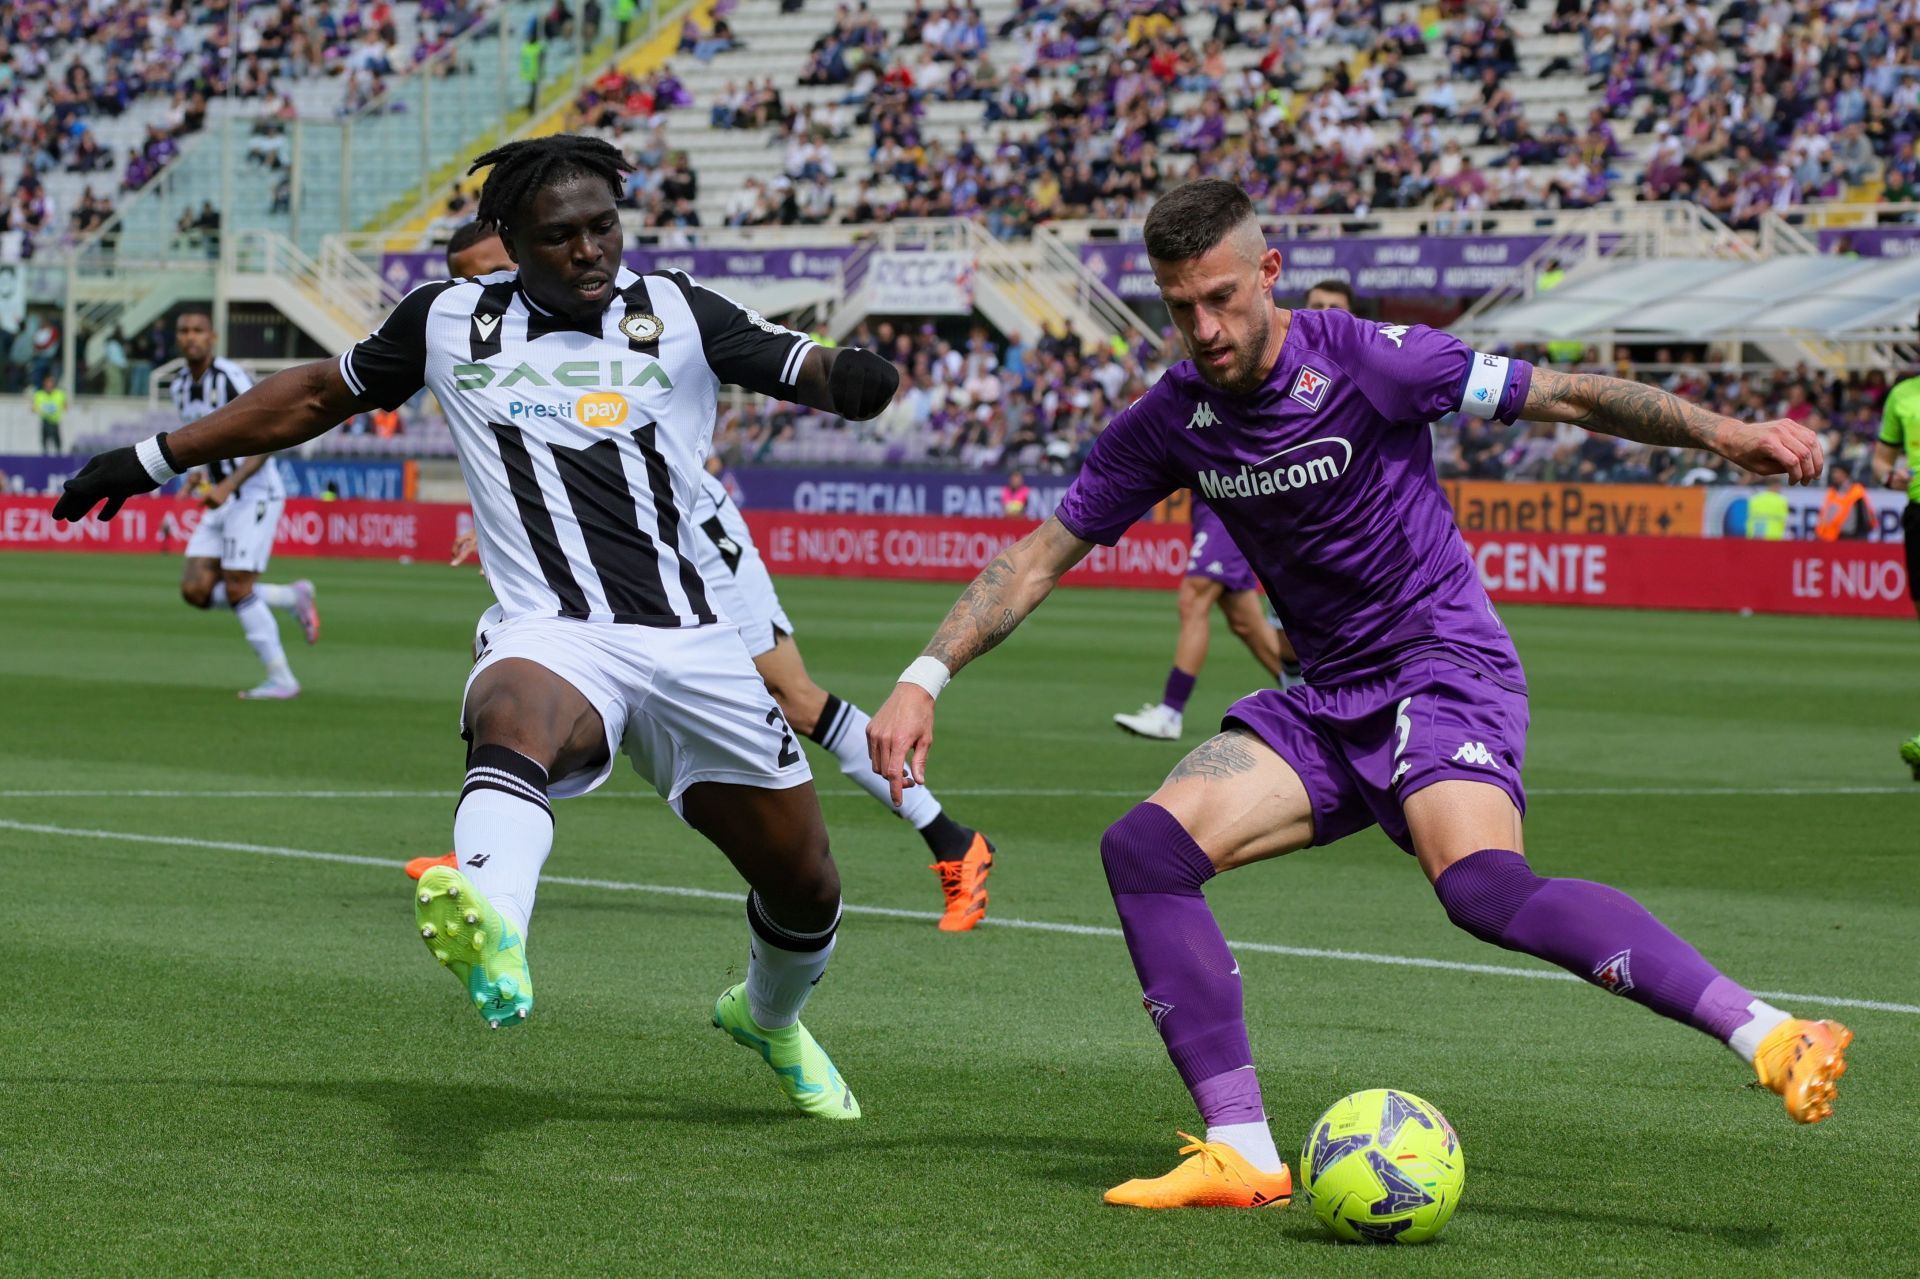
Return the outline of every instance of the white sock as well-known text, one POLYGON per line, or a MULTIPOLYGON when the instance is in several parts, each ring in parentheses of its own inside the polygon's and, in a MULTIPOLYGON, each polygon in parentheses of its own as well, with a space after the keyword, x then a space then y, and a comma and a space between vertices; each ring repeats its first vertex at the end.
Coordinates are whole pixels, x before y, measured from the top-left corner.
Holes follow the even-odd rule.
POLYGON ((797 933, 771 920, 756 893, 749 894, 747 909, 750 932, 750 958, 745 985, 750 1014, 760 1029, 774 1030, 794 1024, 818 981, 824 975, 835 944, 839 910, 828 928, 813 934, 797 933))
POLYGON ((277 683, 291 683, 295 682, 285 657, 279 634, 278 623, 266 601, 255 593, 233 605, 234 614, 240 622, 246 639, 266 669, 270 680, 277 683))
POLYGON ((1285 1165, 1272 1139, 1268 1122, 1264 1119, 1258 1121, 1207 1127, 1205 1141, 1223 1143, 1230 1146, 1258 1170, 1269 1173, 1276 1173, 1285 1165))
POLYGON ((209 597, 209 607, 227 607, 229 603, 227 592, 224 580, 216 580, 209 597))
POLYGON ((917 830, 923 829, 941 815, 941 805, 923 785, 904 790, 901 807, 893 809, 888 782, 873 771, 866 741, 866 732, 870 717, 857 705, 830 694, 810 737, 835 756, 843 773, 887 808, 908 821, 917 830))
POLYGON ((554 821, 546 796, 548 773, 535 762, 508 748, 488 745, 477 748, 470 754, 467 776, 454 821, 454 849, 461 871, 522 937, 526 936, 540 872, 552 846, 554 821))
POLYGON ((253 592, 264 599, 271 608, 285 612, 291 611, 296 607, 297 595, 292 585, 256 583, 253 592))
POLYGON ((1747 1007, 1752 1017, 1747 1023, 1734 1031, 1728 1041, 1728 1046, 1747 1062, 1752 1063, 1762 1042, 1771 1031, 1790 1018, 1789 1014, 1759 999, 1753 999, 1747 1007))

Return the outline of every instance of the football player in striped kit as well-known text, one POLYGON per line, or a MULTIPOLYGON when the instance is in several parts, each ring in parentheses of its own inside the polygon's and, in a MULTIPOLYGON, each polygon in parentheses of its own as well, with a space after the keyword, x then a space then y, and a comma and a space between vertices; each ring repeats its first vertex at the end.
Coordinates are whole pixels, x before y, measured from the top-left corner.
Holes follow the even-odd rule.
POLYGON ((676 272, 640 275, 623 266, 619 204, 628 167, 617 149, 594 138, 558 135, 505 144, 474 163, 490 168, 476 216, 496 228, 519 270, 425 284, 408 294, 378 330, 339 358, 283 371, 191 426, 95 457, 68 485, 55 517, 113 516, 123 501, 211 458, 288 448, 371 406, 394 407, 429 386, 448 417, 474 508, 481 553, 503 614, 468 678, 461 715, 468 765, 452 833, 458 868, 434 867, 416 884, 416 922, 431 953, 457 973, 471 1002, 491 1026, 514 1026, 534 1005, 525 941, 537 880, 554 835, 550 800, 585 794, 604 782, 623 751, 683 819, 723 851, 749 886, 747 980, 720 994, 711 1020, 764 1059, 790 1101, 808 1115, 851 1120, 861 1113, 852 1092, 797 1016, 826 969, 840 916, 840 882, 804 755, 731 624, 721 621, 693 554, 692 505, 722 382, 864 421, 884 409, 899 381, 888 361, 860 348, 826 349, 676 272))
MULTIPOLYGON (((205 463, 203 483, 192 486, 204 509, 187 545, 180 589, 183 600, 196 608, 230 607, 267 674, 263 682, 238 695, 247 700, 288 700, 301 691, 286 659, 274 610, 285 611, 296 619, 309 645, 317 642, 321 626, 312 582, 302 579, 286 585, 259 582, 269 563, 286 494, 276 461, 268 452, 242 458, 213 458, 205 463)), ((176 317, 176 339, 185 364, 170 384, 170 397, 183 425, 193 423, 252 388, 252 380, 238 363, 214 355, 215 338, 209 312, 191 307, 176 317)))

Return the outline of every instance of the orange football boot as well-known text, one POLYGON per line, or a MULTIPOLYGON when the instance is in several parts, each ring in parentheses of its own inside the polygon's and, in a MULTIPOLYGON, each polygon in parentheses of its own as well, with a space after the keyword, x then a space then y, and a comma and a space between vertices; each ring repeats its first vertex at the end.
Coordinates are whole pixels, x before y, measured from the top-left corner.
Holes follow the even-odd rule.
POLYGON ((929 867, 939 876, 946 903, 944 912, 936 927, 941 931, 958 932, 971 930, 984 918, 988 901, 986 882, 993 863, 994 846, 976 831, 967 853, 957 861, 937 861, 929 867))
POLYGON ((1758 1048, 1753 1063, 1760 1082, 1782 1097, 1788 1114, 1798 1124, 1818 1123, 1832 1114, 1838 1079, 1847 1071, 1844 1054, 1854 1035, 1844 1024, 1829 1020, 1788 1019, 1768 1034, 1758 1048))
POLYGON ((1284 1164, 1276 1174, 1258 1170, 1226 1143, 1209 1143, 1182 1132, 1178 1134, 1190 1144, 1182 1147, 1179 1154, 1192 1156, 1159 1178, 1130 1180, 1105 1192, 1103 1199, 1108 1204, 1155 1209, 1194 1207, 1226 1207, 1251 1208, 1288 1205, 1293 1190, 1290 1172, 1284 1164))
POLYGON ((418 857, 407 862, 405 872, 411 879, 418 880, 424 875, 426 871, 437 866, 441 866, 458 870, 457 856, 453 851, 445 855, 436 857, 418 857))

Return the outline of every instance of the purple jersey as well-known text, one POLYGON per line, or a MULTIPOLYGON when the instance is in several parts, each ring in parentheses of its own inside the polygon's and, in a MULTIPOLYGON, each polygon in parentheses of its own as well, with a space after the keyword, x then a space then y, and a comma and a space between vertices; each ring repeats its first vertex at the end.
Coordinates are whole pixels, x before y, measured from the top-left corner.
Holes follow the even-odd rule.
POLYGON ((1204 502, 1196 498, 1192 504, 1190 556, 1185 576, 1204 578, 1218 583, 1231 593, 1257 590, 1259 584, 1249 564, 1219 519, 1204 502))
POLYGON ((1111 545, 1140 517, 1175 489, 1192 487, 1217 515, 1259 576, 1314 685, 1331 685, 1386 675, 1421 653, 1443 653, 1516 689, 1525 679, 1507 632, 1495 614, 1434 472, 1430 421, 1454 410, 1512 423, 1524 402, 1533 369, 1525 362, 1475 352, 1456 338, 1425 326, 1384 325, 1339 311, 1295 311, 1279 358, 1265 383, 1251 394, 1233 395, 1212 387, 1184 360, 1111 422, 1055 512, 1062 525, 1082 540, 1111 545))

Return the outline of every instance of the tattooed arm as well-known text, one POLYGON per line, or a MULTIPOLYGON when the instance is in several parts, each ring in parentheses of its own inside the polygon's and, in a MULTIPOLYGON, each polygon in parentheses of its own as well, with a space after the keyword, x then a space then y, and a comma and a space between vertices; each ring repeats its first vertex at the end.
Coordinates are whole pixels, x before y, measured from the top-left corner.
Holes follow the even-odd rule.
MULTIPOLYGON (((934 659, 952 673, 999 644, 1048 596, 1061 577, 1091 551, 1093 545, 1073 535, 1056 519, 1052 518, 993 559, 964 591, 923 652, 923 657, 934 659)), ((901 682, 867 727, 870 755, 875 772, 890 780, 894 804, 900 803, 904 788, 924 780, 925 757, 932 740, 934 697, 917 684, 901 682)))
POLYGON ((965 590, 922 653, 943 663, 951 673, 999 644, 1049 594, 1063 574, 1079 563, 1091 550, 1093 545, 1074 536, 1056 519, 1051 519, 994 558, 965 590))
POLYGON ((1823 449, 1816 432, 1787 418, 1761 423, 1747 423, 1709 411, 1649 385, 1595 374, 1571 374, 1536 366, 1520 417, 1533 421, 1573 423, 1598 432, 1653 445, 1710 450, 1759 475, 1786 474, 1792 483, 1809 484, 1819 481, 1824 471, 1823 449))

